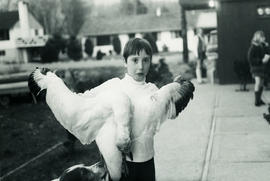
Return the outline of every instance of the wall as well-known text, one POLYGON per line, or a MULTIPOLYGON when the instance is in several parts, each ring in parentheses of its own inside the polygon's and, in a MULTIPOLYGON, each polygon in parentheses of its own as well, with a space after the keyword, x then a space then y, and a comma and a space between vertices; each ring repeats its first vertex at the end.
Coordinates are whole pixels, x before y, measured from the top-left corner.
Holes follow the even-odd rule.
POLYGON ((4 50, 5 52, 5 56, 1 56, 0 54, 0 63, 5 63, 9 62, 12 63, 17 62, 18 56, 18 54, 17 49, 12 48, 11 50, 10 48, 2 49, 0 47, 0 51, 4 50))
POLYGON ((218 28, 218 47, 219 59, 217 67, 219 81, 221 84, 238 83, 238 78, 234 72, 233 65, 234 60, 241 60, 246 61, 247 53, 253 33, 257 30, 263 30, 266 35, 267 41, 270 42, 270 18, 262 18, 258 17, 257 12, 257 6, 262 5, 270 5, 270 0, 221 0, 217 10, 218 28))
MULTIPOLYGON (((165 44, 167 47, 169 52, 182 52, 183 50, 183 41, 181 37, 174 37, 174 32, 172 31, 165 31, 163 32, 158 32, 158 39, 156 42, 158 49, 159 52, 162 52, 164 48, 163 47, 165 44)), ((93 52, 92 57, 96 57, 97 51, 100 50, 107 55, 109 55, 110 50, 114 52, 113 50, 113 46, 111 45, 97 46, 96 40, 96 36, 93 36, 89 37, 92 41, 94 45, 94 48, 93 52)), ((193 29, 189 29, 187 33, 188 39, 188 45, 189 51, 196 51, 196 44, 195 35, 193 29)), ((121 44, 121 54, 123 54, 123 50, 125 45, 129 39, 129 38, 128 34, 119 34, 118 36, 120 40, 121 44)), ((84 44, 87 37, 82 37, 81 41, 82 45, 83 53, 83 57, 86 58, 88 57, 86 53, 84 51, 84 44)), ((136 33, 135 36, 136 37, 142 38, 143 37, 143 33, 136 33)))

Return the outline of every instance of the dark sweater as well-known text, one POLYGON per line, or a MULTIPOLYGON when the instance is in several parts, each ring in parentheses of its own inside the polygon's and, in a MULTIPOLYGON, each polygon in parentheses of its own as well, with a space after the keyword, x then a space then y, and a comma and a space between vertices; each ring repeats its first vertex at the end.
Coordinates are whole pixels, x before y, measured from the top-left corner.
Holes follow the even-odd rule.
POLYGON ((248 60, 250 64, 250 66, 262 66, 263 64, 262 60, 265 54, 265 50, 264 46, 260 45, 251 44, 251 45, 248 52, 248 60))
POLYGON ((248 51, 248 59, 251 70, 251 73, 256 75, 257 74, 263 74, 265 70, 265 65, 264 65, 262 60, 266 53, 267 55, 268 51, 268 47, 263 44, 260 45, 256 45, 252 43, 248 51))

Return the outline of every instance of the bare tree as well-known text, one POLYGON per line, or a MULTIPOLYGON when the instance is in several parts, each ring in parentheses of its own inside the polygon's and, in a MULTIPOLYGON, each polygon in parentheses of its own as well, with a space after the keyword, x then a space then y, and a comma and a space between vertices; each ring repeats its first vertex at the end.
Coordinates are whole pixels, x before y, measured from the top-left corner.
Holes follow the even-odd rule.
POLYGON ((147 14, 148 10, 147 6, 142 2, 139 0, 121 0, 120 5, 120 10, 126 15, 144 14, 147 14))
POLYGON ((136 4, 131 0, 121 0, 120 9, 123 13, 123 14, 128 15, 134 15, 136 11, 136 4))
POLYGON ((86 18, 86 14, 89 9, 86 7, 84 5, 82 1, 83 0, 62 0, 62 14, 63 12, 65 19, 64 17, 65 26, 67 33, 74 36, 78 35, 79 32, 84 23, 86 18))
POLYGON ((61 8, 61 1, 59 0, 29 0, 29 9, 32 13, 38 20, 43 26, 47 34, 53 34, 58 33, 63 31, 63 24, 64 16, 62 15, 61 8))
POLYGON ((77 35, 79 32, 82 26, 85 21, 86 14, 88 9, 83 4, 82 0, 29 0, 29 8, 34 15, 43 26, 47 34, 52 34, 50 35, 56 34, 63 33, 71 35, 77 35))
POLYGON ((15 10, 17 8, 17 4, 18 0, 0 0, 0 12, 3 12, 15 10))

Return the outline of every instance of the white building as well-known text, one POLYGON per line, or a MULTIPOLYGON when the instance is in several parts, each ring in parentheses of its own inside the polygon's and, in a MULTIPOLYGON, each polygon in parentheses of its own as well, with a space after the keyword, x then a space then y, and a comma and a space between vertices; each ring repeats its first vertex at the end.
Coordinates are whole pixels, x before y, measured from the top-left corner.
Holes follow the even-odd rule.
MULTIPOLYGON (((142 37, 146 33, 151 33, 156 40, 157 47, 159 52, 165 51, 174 52, 183 52, 183 44, 181 34, 181 23, 180 12, 168 12, 164 13, 159 9, 157 9, 156 14, 147 14, 128 16, 124 16, 108 18, 100 17, 91 17, 85 22, 79 34, 83 37, 82 44, 84 44, 84 40, 87 38, 91 39, 94 45, 94 49, 93 56, 96 56, 97 51, 99 50, 108 55, 111 50, 113 52, 112 40, 114 36, 118 36, 121 42, 123 52, 123 47, 130 37, 142 37)), ((204 22, 198 21, 205 12, 199 13, 187 13, 188 29, 187 35, 188 39, 188 47, 191 51, 195 49, 194 34, 194 28, 200 27, 206 30, 211 30, 216 28, 216 12, 208 12, 207 17, 211 19, 210 24, 207 20, 207 24, 204 22)))
POLYGON ((28 10, 27 3, 23 1, 19 1, 18 6, 18 11, 4 12, 0 14, 0 63, 7 62, 25 62, 34 61, 35 59, 39 59, 40 55, 40 48, 44 46, 47 40, 46 36, 44 36, 44 30, 42 26, 28 10))

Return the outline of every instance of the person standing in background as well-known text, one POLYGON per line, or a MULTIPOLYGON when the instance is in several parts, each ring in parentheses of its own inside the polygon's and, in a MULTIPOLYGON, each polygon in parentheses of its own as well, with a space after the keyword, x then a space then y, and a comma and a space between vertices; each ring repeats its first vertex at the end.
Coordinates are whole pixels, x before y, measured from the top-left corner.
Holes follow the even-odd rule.
POLYGON ((252 76, 255 80, 254 90, 255 96, 255 106, 260 106, 266 104, 262 101, 261 97, 263 90, 264 82, 266 74, 266 65, 268 62, 270 57, 266 50, 267 50, 268 43, 266 42, 265 41, 265 36, 264 32, 259 30, 254 33, 248 52, 248 60, 250 65, 250 69, 252 76))
POLYGON ((202 76, 203 62, 206 57, 206 43, 204 37, 203 30, 200 28, 197 29, 196 42, 197 40, 196 47, 196 55, 197 59, 196 66, 196 74, 197 82, 199 83, 203 83, 202 76))

